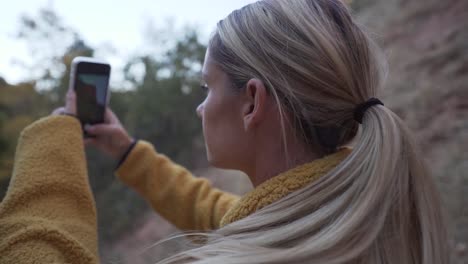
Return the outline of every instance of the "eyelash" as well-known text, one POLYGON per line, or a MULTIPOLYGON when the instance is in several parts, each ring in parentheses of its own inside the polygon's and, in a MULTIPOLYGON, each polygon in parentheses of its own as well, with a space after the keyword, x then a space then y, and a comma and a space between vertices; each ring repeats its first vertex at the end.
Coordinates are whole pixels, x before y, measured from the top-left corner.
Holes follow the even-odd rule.
POLYGON ((203 91, 205 92, 209 91, 207 90, 209 89, 207 84, 202 85, 200 86, 203 91))

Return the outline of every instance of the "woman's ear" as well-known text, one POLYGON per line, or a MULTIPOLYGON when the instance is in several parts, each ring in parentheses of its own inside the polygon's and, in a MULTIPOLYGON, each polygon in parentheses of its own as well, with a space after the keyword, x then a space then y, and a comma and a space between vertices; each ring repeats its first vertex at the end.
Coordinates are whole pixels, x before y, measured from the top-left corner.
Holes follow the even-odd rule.
POLYGON ((245 95, 246 99, 245 103, 243 107, 243 111, 244 127, 246 131, 251 130, 265 119, 265 115, 267 111, 267 107, 268 95, 267 90, 264 84, 261 80, 257 79, 252 79, 247 82, 245 90, 245 95))

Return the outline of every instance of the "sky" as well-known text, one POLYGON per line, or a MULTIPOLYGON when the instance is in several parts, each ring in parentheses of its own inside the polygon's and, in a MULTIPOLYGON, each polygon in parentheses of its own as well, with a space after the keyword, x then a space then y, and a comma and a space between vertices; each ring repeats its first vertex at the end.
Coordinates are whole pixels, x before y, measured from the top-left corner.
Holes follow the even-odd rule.
MULTIPOLYGON (((14 62, 15 60, 28 62, 31 56, 26 44, 14 38, 14 34, 18 31, 20 18, 24 14, 35 16, 40 8, 52 7, 61 18, 65 25, 72 27, 78 32, 88 45, 98 50, 97 54, 102 56, 111 63, 114 68, 122 67, 123 61, 131 56, 136 50, 146 50, 144 33, 149 22, 159 27, 167 25, 168 21, 172 21, 177 29, 188 25, 194 27, 207 39, 219 20, 227 16, 230 12, 257 0, 120 0, 15 0, 11 1, 5 0, 0 0, 0 6, 7 7, 3 11, 0 26, 0 76, 13 84, 28 79, 29 72, 14 62), (104 50, 108 47, 112 47, 112 56, 104 50)), ((119 78, 118 75, 111 78, 119 78)))

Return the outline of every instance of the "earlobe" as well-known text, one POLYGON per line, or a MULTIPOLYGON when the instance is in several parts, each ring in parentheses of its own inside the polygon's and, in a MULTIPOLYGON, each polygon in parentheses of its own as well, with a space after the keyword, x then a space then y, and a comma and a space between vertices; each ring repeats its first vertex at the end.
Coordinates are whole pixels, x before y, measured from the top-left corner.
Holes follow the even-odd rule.
POLYGON ((246 101, 244 113, 244 127, 246 131, 253 129, 257 125, 262 122, 265 117, 264 115, 266 111, 267 92, 265 87, 262 81, 258 79, 251 79, 247 84, 245 90, 246 101))

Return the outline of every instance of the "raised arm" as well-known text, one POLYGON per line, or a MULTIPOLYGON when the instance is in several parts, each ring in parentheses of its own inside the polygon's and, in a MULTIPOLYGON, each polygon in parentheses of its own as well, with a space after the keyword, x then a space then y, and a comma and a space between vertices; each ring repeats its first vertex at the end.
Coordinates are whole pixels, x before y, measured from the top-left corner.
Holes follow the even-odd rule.
POLYGON ((116 173, 123 182, 134 189, 147 200, 158 213, 182 230, 210 230, 218 228, 222 217, 226 212, 240 197, 224 192, 212 187, 208 179, 197 178, 184 168, 174 163, 164 155, 158 153, 150 143, 140 140, 134 146, 132 150, 128 153, 133 141, 117 117, 111 110, 107 108, 104 123, 85 127, 86 131, 96 137, 85 140, 87 145, 93 145, 116 160, 123 160, 116 173))
POLYGON ((0 205, 0 263, 98 263, 98 256, 96 213, 94 201, 89 185, 87 175, 81 128, 79 123, 75 118, 67 116, 55 116, 39 120, 25 129, 20 136, 17 148, 13 173, 7 194, 0 205))
POLYGON ((156 211, 179 228, 185 230, 210 230, 218 228, 222 217, 233 204, 238 201, 239 197, 229 193, 221 191, 211 186, 210 182, 206 179, 194 177, 188 170, 172 162, 169 158, 156 152, 151 144, 143 141, 139 141, 118 170, 117 175, 122 181, 133 188, 144 197, 152 206, 156 211))

